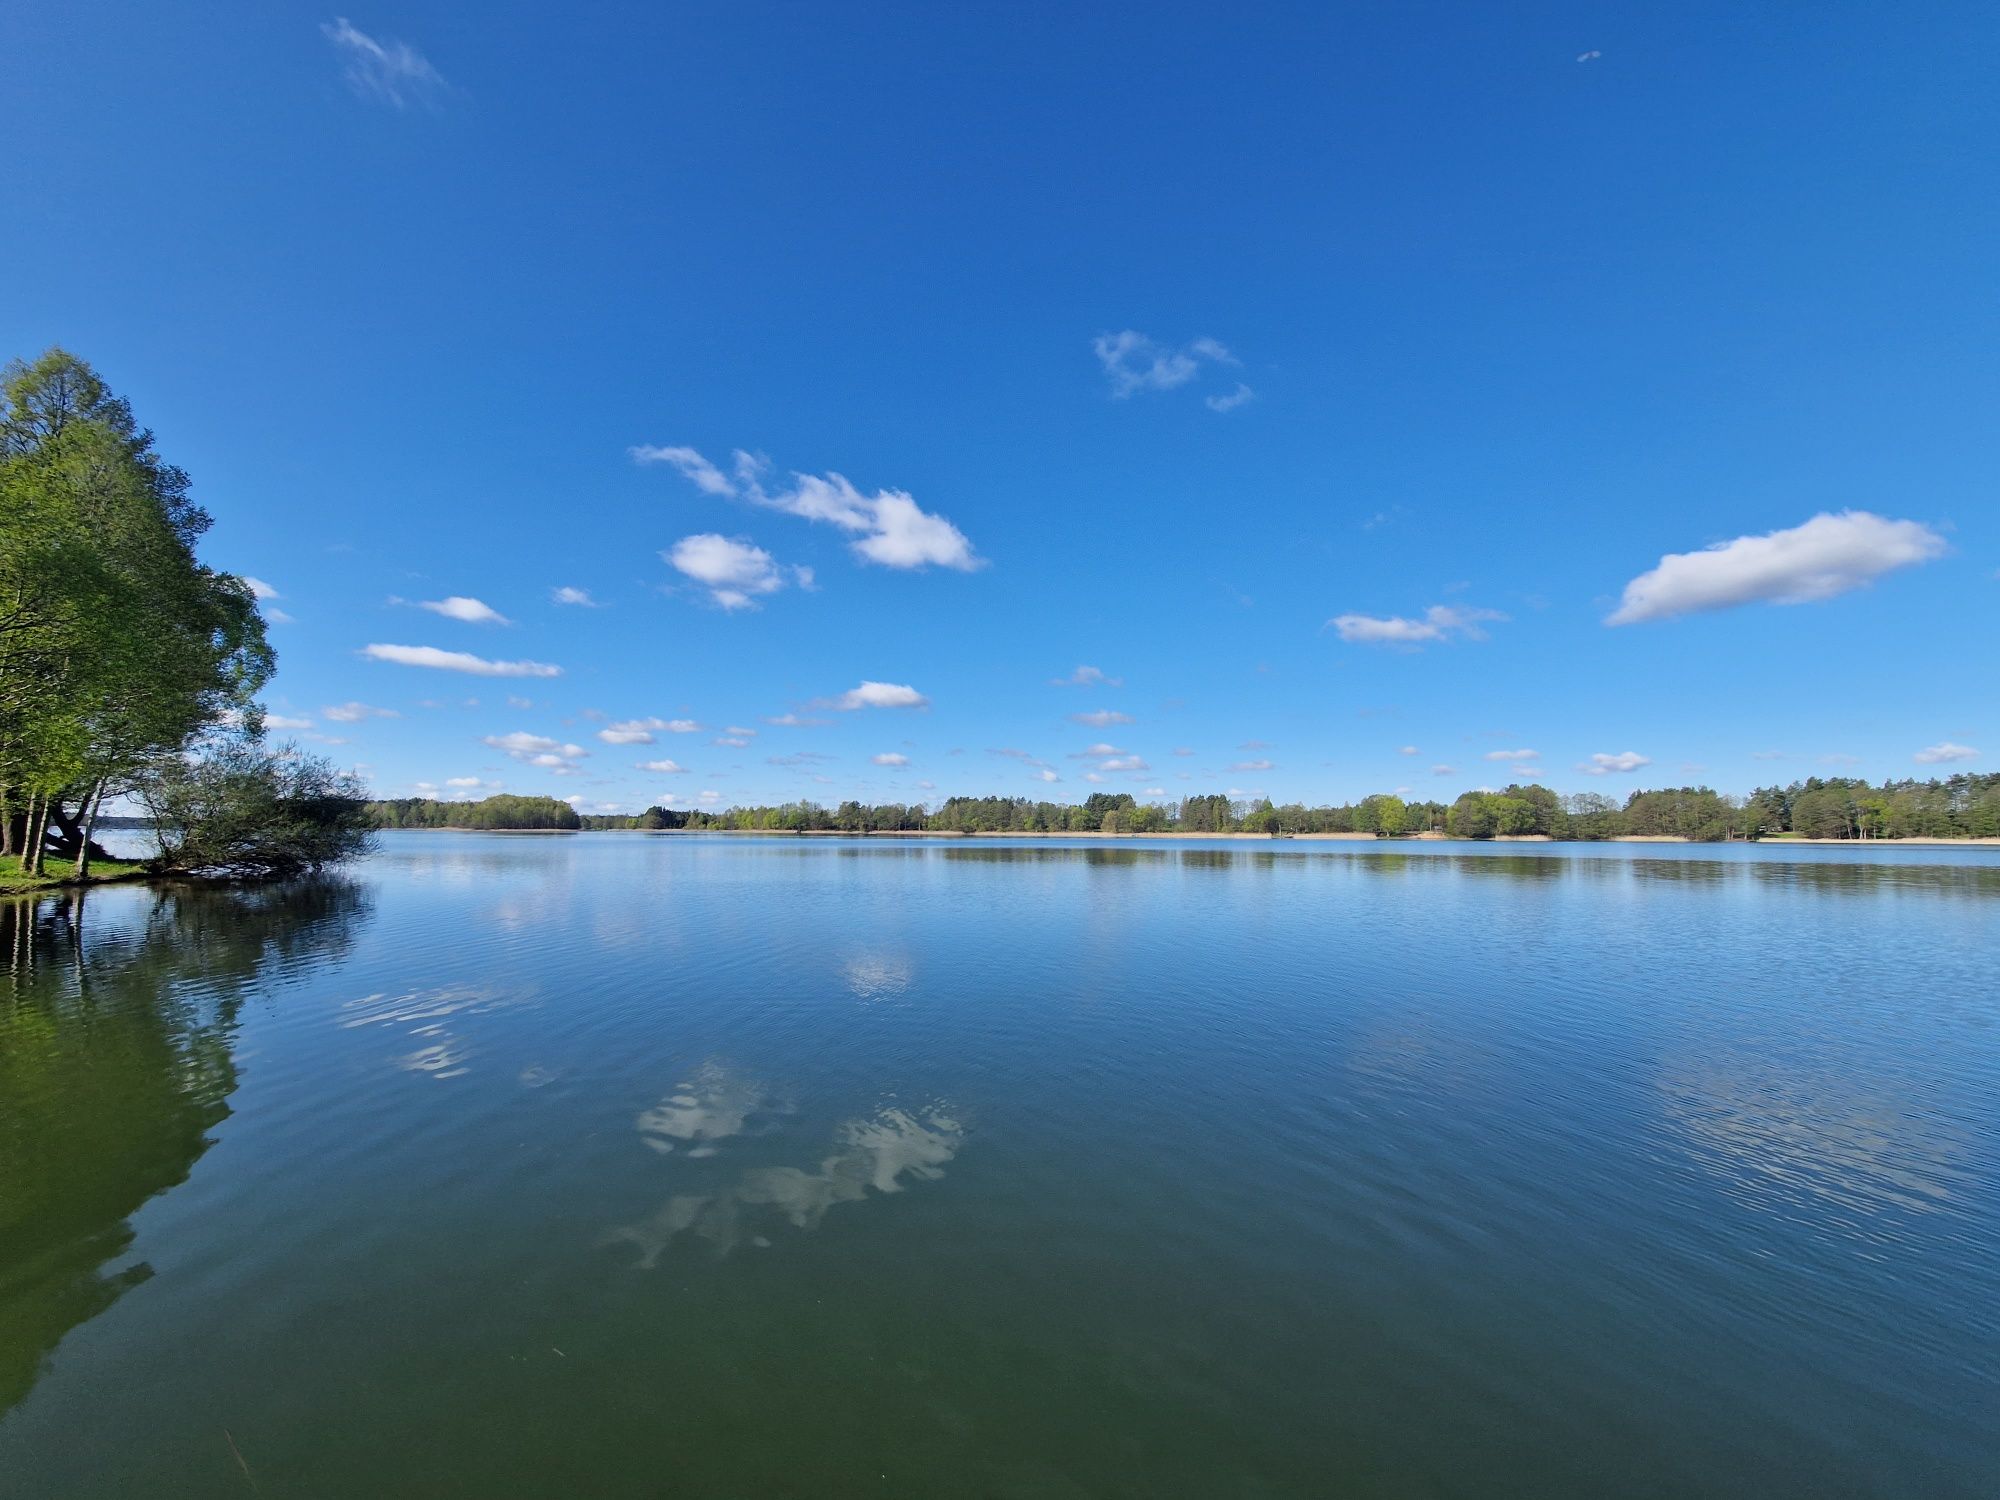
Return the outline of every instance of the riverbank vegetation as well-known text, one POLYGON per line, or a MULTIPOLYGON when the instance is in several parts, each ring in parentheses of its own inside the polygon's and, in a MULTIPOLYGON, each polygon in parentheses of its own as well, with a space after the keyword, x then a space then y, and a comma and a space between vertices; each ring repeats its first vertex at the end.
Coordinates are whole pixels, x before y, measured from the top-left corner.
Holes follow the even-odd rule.
POLYGON ((15 362, 0 372, 0 850, 20 886, 89 878, 105 852, 94 842, 96 818, 108 801, 134 798, 174 833, 148 868, 196 873, 279 873, 318 866, 359 850, 358 788, 320 761, 262 743, 262 717, 254 698, 276 666, 251 583, 202 563, 195 550, 211 519, 191 498, 189 476, 157 455, 152 436, 86 363, 56 348, 31 363, 15 362))
POLYGON ((584 825, 576 810, 567 803, 551 797, 499 794, 477 801, 459 802, 417 798, 379 800, 368 803, 365 811, 373 827, 384 829, 419 828, 506 831, 576 831, 584 825))
POLYGON ((1860 780, 1814 778, 1732 799, 1704 786, 1635 791, 1622 801, 1597 793, 1562 795, 1532 783, 1464 793, 1451 803, 1380 794, 1342 805, 1275 804, 1216 795, 1190 796, 1175 804, 1141 803, 1128 794, 1097 793, 1077 804, 1004 797, 952 797, 938 805, 842 803, 832 809, 810 802, 711 811, 653 808, 633 816, 584 816, 585 829, 669 829, 870 833, 1204 833, 1441 835, 1458 838, 1532 837, 1592 841, 1622 838, 1680 838, 1698 841, 1792 837, 1847 839, 2000 837, 2000 773, 1871 785, 1860 780))

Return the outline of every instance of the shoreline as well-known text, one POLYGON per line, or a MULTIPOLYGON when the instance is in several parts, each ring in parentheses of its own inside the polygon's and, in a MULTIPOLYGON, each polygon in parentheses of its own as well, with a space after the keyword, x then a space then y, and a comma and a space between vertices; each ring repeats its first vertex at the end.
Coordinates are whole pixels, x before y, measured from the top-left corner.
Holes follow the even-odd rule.
POLYGON ((1388 836, 1369 833, 1319 832, 1276 835, 1258 832, 1158 832, 1108 833, 1102 830, 1057 831, 951 830, 723 829, 490 830, 453 828, 380 830, 384 832, 596 833, 660 836, 710 836, 969 840, 1002 838, 1155 841, 1357 842, 1387 846, 1416 843, 1451 843, 1472 845, 1551 844, 1594 846, 1619 844, 1744 845, 1773 848, 1800 846, 1843 848, 1899 847, 1914 848, 2000 848, 2000 837, 1835 839, 1780 836, 1761 839, 1697 840, 1678 835, 1622 835, 1596 840, 1561 840, 1547 834, 1499 835, 1485 839, 1457 838, 1438 832, 1388 836))

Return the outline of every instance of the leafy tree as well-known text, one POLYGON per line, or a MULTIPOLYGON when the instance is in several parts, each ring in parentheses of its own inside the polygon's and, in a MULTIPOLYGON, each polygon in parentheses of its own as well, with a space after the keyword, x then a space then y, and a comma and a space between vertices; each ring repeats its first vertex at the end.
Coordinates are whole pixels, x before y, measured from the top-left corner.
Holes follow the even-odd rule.
POLYGON ((321 757, 300 754, 292 746, 273 751, 249 739, 233 739, 198 757, 166 762, 141 784, 138 792, 158 824, 163 869, 236 876, 288 876, 323 868, 367 851, 372 826, 359 782, 321 757))
POLYGON ((187 475, 158 458, 151 438, 87 364, 56 348, 30 364, 14 363, 0 373, 0 845, 37 873, 47 852, 75 856, 78 874, 87 873, 92 821, 103 799, 179 753, 198 735, 228 720, 257 728, 254 697, 275 664, 251 590, 242 580, 201 565, 194 550, 210 519, 189 497, 187 475))

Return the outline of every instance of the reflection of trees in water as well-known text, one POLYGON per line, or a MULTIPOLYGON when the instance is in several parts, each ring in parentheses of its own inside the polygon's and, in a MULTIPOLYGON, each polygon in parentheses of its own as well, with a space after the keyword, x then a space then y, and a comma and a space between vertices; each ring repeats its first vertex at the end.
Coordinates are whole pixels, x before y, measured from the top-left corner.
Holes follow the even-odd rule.
MULTIPOLYGON (((940 1105, 926 1109, 880 1108, 873 1115, 846 1120, 836 1129, 833 1149, 812 1168, 769 1166, 746 1169, 718 1192, 676 1194, 645 1220, 606 1232, 605 1243, 628 1243, 638 1248, 640 1268, 651 1269, 676 1238, 691 1233, 725 1255, 747 1236, 756 1244, 768 1244, 757 1226, 787 1222, 799 1229, 815 1229, 834 1205, 860 1201, 871 1191, 894 1194, 910 1181, 937 1179, 962 1146, 965 1128, 940 1105)), ((768 1110, 766 1089, 711 1061, 636 1122, 643 1142, 656 1151, 672 1153, 676 1142, 695 1144, 689 1156, 713 1156, 717 1142, 745 1134, 754 1115, 768 1110)))
POLYGON ((70 1329, 99 1313, 152 1272, 143 1262, 107 1274, 100 1268, 128 1252, 133 1236, 127 1219, 151 1197, 184 1181, 223 1117, 237 1079, 231 1050, 241 1001, 260 976, 342 953, 368 908, 362 890, 351 882, 329 879, 250 888, 184 887, 160 889, 134 922, 97 922, 92 899, 80 893, 59 901, 0 903, 0 1143, 0 1406, 3 1413, 27 1394, 46 1355, 70 1329))

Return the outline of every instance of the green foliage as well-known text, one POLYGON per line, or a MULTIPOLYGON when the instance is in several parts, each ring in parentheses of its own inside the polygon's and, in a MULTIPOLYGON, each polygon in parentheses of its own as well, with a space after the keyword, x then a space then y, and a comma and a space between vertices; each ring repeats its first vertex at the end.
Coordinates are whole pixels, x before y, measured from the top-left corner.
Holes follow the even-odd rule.
POLYGON ((9 845, 38 860, 44 846, 73 852, 87 844, 89 813, 105 794, 125 790, 150 767, 178 756, 193 739, 227 721, 257 727, 254 697, 275 666, 252 593, 242 580, 201 565, 194 550, 210 519, 190 498, 187 475, 162 461, 125 401, 113 395, 88 365, 58 348, 27 364, 16 361, 0 373, 0 811, 9 845))
POLYGON ((1390 837, 1437 833, 1470 840, 1523 835, 1587 841, 1632 836, 1665 836, 1707 841, 1791 833, 1793 805, 1804 805, 1807 829, 1824 829, 1827 837, 2000 836, 2000 775, 1871 788, 1860 782, 1807 782, 1793 789, 1763 789, 1741 804, 1703 787, 1634 792, 1623 804, 1596 792, 1562 796, 1530 782, 1463 794, 1449 807, 1437 801, 1406 802, 1399 794, 1375 794, 1353 804, 1315 807, 1234 801, 1221 794, 1188 796, 1176 804, 1139 803, 1129 793, 1093 793, 1080 805, 1004 797, 950 797, 937 806, 844 802, 832 810, 808 801, 706 812, 650 808, 643 814, 576 818, 566 804, 543 798, 494 797, 483 803, 441 803, 413 799, 369 804, 379 827, 666 829, 816 833, 1147 833, 1369 834, 1390 837))
POLYGON ((583 827, 583 821, 571 805, 551 797, 497 794, 476 802, 457 802, 415 798, 372 801, 364 806, 369 825, 376 828, 442 828, 501 831, 540 830, 575 831, 583 827))
POLYGON ((372 826, 359 782, 321 757, 304 755, 289 747, 273 751, 253 741, 241 738, 217 746, 195 759, 177 759, 162 766, 140 786, 139 793, 160 829, 162 867, 178 871, 239 876, 287 876, 323 868, 367 851, 372 826))

